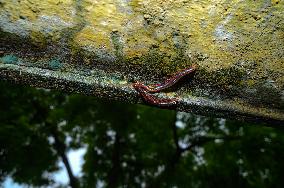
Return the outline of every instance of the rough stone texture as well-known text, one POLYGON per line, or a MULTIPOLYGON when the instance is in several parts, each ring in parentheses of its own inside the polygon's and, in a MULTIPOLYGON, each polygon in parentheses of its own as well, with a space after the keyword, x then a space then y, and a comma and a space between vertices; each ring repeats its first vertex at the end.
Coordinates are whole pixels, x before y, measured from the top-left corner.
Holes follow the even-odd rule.
POLYGON ((234 118, 264 120, 280 124, 284 124, 284 2, 279 0, 246 1, 242 0, 203 0, 99 0, 49 0, 45 1, 33 0, 23 0, 21 1, 0 1, 0 77, 6 79, 37 86, 61 89, 133 102, 137 102, 139 98, 131 86, 132 82, 138 80, 147 83, 155 83, 161 81, 171 74, 194 63, 198 65, 198 70, 194 76, 185 80, 177 87, 166 93, 158 94, 162 97, 175 97, 180 99, 178 110, 191 111, 204 114, 234 118))

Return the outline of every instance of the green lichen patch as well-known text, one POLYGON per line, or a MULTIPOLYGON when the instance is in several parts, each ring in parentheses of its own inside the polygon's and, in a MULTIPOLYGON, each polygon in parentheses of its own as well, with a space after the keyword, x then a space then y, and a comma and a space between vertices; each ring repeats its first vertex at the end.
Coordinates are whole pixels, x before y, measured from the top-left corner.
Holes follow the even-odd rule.
POLYGON ((60 60, 56 59, 52 59, 48 64, 49 68, 54 70, 58 70, 58 69, 62 68, 62 64, 60 60))
POLYGON ((0 58, 1 63, 2 62, 5 64, 18 64, 18 57, 14 55, 6 55, 0 58))

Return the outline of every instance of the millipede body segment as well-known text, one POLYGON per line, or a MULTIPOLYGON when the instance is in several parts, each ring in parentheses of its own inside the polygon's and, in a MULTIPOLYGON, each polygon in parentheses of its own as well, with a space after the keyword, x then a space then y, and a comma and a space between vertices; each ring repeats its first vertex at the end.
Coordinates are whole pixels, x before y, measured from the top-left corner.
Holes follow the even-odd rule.
POLYGON ((169 78, 164 81, 163 83, 147 86, 140 82, 137 82, 133 83, 133 85, 134 89, 138 92, 145 102, 155 106, 164 107, 172 107, 177 105, 177 99, 160 99, 149 93, 157 93, 170 87, 174 85, 183 77, 192 73, 196 70, 196 65, 192 65, 192 66, 186 69, 180 71, 174 74, 169 78))

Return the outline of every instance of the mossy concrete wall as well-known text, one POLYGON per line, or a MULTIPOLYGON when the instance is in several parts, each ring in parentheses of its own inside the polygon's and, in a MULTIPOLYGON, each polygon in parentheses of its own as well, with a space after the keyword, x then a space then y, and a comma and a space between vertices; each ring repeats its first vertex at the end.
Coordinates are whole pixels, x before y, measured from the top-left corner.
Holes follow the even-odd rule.
POLYGON ((139 98, 132 88, 131 83, 137 80, 147 83, 153 83, 161 81, 171 74, 194 63, 199 66, 194 77, 184 82, 178 87, 159 97, 175 97, 180 99, 178 110, 191 111, 199 113, 230 117, 249 118, 275 121, 283 123, 284 119, 284 9, 284 2, 280 0, 197 0, 56 0, 22 0, 20 1, 0 1, 0 68, 1 78, 38 86, 67 89, 94 95, 106 96, 136 102, 139 98), (84 87, 83 92, 75 87, 83 83, 84 87), (75 84, 67 87, 70 82, 75 84))

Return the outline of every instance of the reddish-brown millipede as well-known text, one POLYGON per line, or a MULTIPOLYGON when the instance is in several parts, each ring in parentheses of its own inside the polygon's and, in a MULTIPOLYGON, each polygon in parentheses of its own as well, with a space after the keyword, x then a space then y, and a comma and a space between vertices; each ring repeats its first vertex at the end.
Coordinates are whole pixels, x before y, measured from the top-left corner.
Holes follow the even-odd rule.
POLYGON ((164 107, 168 107, 175 106, 177 104, 177 100, 175 99, 160 99, 156 97, 151 94, 150 94, 146 91, 141 83, 137 82, 138 83, 134 83, 133 86, 139 93, 141 95, 145 102, 146 102, 155 106, 164 107))
POLYGON ((169 107, 174 106, 177 104, 177 100, 175 99, 160 99, 148 93, 156 93, 168 88, 172 86, 178 82, 181 78, 195 71, 196 69, 196 65, 192 65, 192 66, 188 68, 183 70, 176 73, 172 76, 164 81, 164 83, 147 86, 140 82, 133 83, 133 87, 134 87, 136 91, 138 91, 141 96, 143 97, 144 101, 153 105, 161 107, 169 107))

